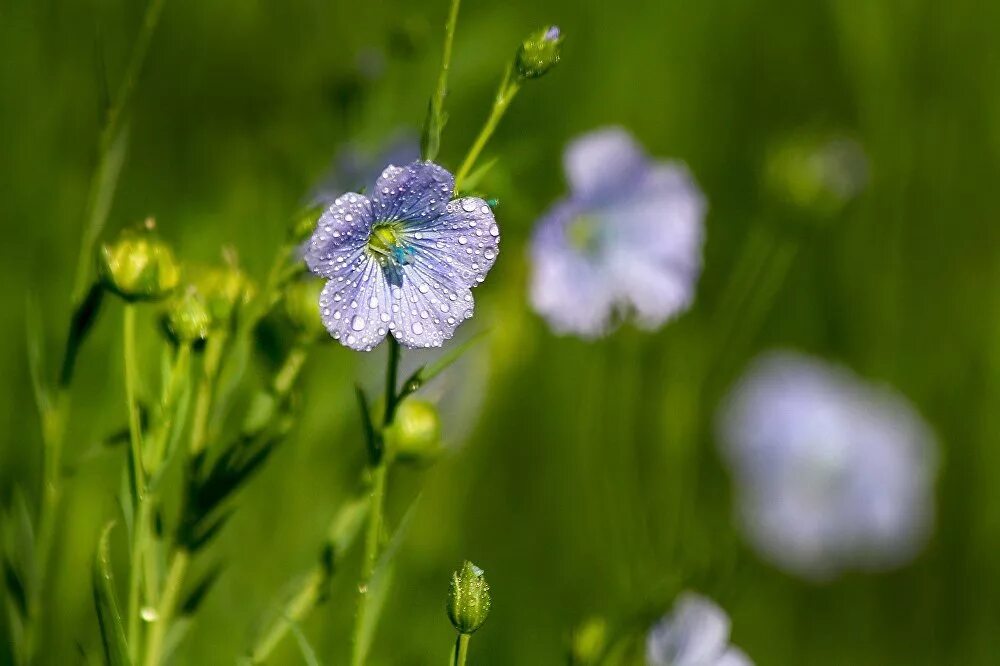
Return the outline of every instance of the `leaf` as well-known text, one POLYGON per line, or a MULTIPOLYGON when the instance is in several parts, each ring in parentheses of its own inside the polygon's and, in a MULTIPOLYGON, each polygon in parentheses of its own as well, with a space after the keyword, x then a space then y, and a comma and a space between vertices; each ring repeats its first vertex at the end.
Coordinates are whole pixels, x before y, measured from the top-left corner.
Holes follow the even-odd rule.
POLYGON ((217 564, 204 574, 187 595, 180 607, 180 614, 186 616, 190 616, 195 613, 206 596, 221 575, 224 567, 220 564, 217 564))
POLYGON ((16 568, 13 562, 5 555, 3 557, 3 570, 5 586, 8 592, 10 598, 21 619, 27 618, 28 612, 28 605, 26 589, 24 583, 23 578, 16 568))
POLYGON ((394 577, 395 567, 393 562, 388 562, 377 570, 369 584, 369 595, 368 610, 364 617, 358 638, 358 649, 360 656, 360 663, 367 663, 367 656, 372 643, 381 613, 394 577))
POLYGON ((110 666, 129 666, 129 662, 127 642, 117 602, 109 556, 109 538, 115 523, 111 521, 105 527, 100 537, 93 565, 93 594, 100 628, 106 663, 110 666))
POLYGON ((401 400, 420 389, 424 385, 460 359, 466 352, 483 339, 487 331, 483 330, 476 333, 460 344, 453 347, 436 360, 417 369, 404 383, 397 400, 401 400))
POLYGON ((475 169, 470 175, 466 177, 462 184, 463 193, 469 192, 475 189, 476 187, 493 167, 498 163, 499 158, 493 157, 480 166, 475 169))

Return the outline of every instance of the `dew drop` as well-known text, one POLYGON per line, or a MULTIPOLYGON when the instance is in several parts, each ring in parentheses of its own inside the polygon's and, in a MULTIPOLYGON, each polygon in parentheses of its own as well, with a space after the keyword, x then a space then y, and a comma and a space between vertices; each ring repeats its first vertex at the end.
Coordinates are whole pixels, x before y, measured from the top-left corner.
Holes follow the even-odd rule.
POLYGON ((497 225, 493 224, 490 228, 490 234, 496 238, 499 234, 499 230, 497 225))
POLYGON ((471 199, 467 199, 463 201, 462 206, 463 210, 467 212, 472 212, 476 210, 476 203, 471 199))
POLYGON ((468 239, 464 236, 460 236, 458 240, 459 244, 464 245, 468 242, 468 239))
POLYGON ((416 335, 420 335, 423 331, 423 325, 419 322, 414 322, 411 326, 412 332, 416 335))
POLYGON ((364 329, 366 324, 365 319, 358 315, 355 315, 352 321, 352 329, 356 331, 360 331, 364 329))

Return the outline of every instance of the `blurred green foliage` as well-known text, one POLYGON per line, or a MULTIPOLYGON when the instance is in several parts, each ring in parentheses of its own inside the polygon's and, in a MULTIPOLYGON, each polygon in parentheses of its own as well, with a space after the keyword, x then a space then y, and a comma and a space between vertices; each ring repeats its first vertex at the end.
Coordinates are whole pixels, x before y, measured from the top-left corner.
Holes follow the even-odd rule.
MULTIPOLYGON (((1000 591, 1000 232, 996 223, 1000 192, 1000 4, 966 0, 701 0, 557 0, 465 1, 460 17, 440 160, 453 169, 478 130, 503 69, 526 34, 554 22, 566 36, 560 68, 523 90, 485 153, 502 158, 477 187, 498 199, 504 251, 486 283, 476 291, 477 317, 464 328, 492 330, 481 350, 486 381, 452 380, 449 391, 484 390, 472 431, 449 441, 449 411, 443 410, 443 435, 456 449, 429 470, 401 470, 393 480, 388 514, 396 521, 422 488, 372 654, 372 664, 442 664, 454 638, 444 610, 449 574, 467 557, 486 569, 494 599, 490 618, 471 645, 475 664, 562 664, 573 629, 594 616, 606 617, 611 632, 662 613, 682 585, 711 595, 733 615, 734 640, 761 664, 995 664, 1000 591), (727 480, 716 459, 711 422, 717 398, 754 351, 780 343, 835 357, 907 394, 936 428, 944 448, 936 536, 917 562, 891 574, 850 576, 824 585, 805 584, 775 571, 749 552, 734 532, 727 480), (626 125, 654 154, 686 160, 710 200, 706 265, 695 310, 655 335, 626 329, 596 344, 553 337, 527 306, 525 243, 535 218, 563 189, 560 150, 574 134, 605 124, 626 125), (780 218, 794 236, 795 216, 772 202, 761 185, 763 160, 789 134, 817 126, 848 132, 862 143, 870 161, 870 183, 862 199, 800 239, 801 246, 759 329, 736 327, 738 339, 710 379, 702 379, 697 359, 713 357, 715 311, 733 265, 755 226, 780 218)), ((187 263, 217 261, 223 243, 235 247, 247 272, 261 279, 294 214, 345 141, 374 147, 401 127, 419 128, 436 76, 446 2, 325 0, 168 0, 133 100, 129 149, 107 233, 154 215, 161 235, 187 263)), ((40 303, 44 356, 54 367, 63 338, 100 122, 103 67, 112 86, 119 80, 144 7, 139 0, 0 0, 0 295, 8 324, 0 329, 0 374, 6 381, 0 413, 0 501, 9 506, 22 491, 37 507, 40 435, 31 395, 24 329, 25 300, 40 303)), ((364 455, 352 384, 379 385, 384 349, 364 357, 330 343, 309 360, 295 431, 238 499, 239 509, 200 570, 223 569, 179 652, 177 663, 230 663, 248 647, 253 628, 288 580, 311 566, 339 504, 352 495, 364 455)), ((42 663, 77 663, 79 648, 98 650, 100 635, 90 590, 93 553, 103 524, 114 515, 124 452, 101 443, 126 423, 117 314, 102 318, 80 354, 65 458, 67 485, 52 571, 42 663)), ((300 628, 325 664, 346 662, 357 557, 337 574, 331 596, 300 628)), ((161 339, 151 311, 141 322, 140 348, 148 375, 157 367, 161 339)), ((273 663, 301 663, 293 640, 285 640, 273 663)))

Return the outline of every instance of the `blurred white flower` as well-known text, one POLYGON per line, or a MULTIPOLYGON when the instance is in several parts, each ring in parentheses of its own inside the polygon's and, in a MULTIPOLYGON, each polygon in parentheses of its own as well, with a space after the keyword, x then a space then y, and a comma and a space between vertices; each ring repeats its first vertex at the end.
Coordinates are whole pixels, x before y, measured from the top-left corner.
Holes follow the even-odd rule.
POLYGON ((700 595, 688 592, 681 595, 672 610, 652 627, 647 635, 646 658, 648 666, 752 666, 751 660, 739 649, 729 644, 731 625, 728 615, 712 601, 700 595))
POLYGON ((754 362, 722 407, 719 427, 722 451, 734 478, 737 508, 746 536, 762 556, 788 572, 813 579, 826 579, 848 569, 883 570, 910 560, 925 542, 933 520, 933 482, 936 470, 936 442, 926 423, 904 399, 887 389, 867 384, 849 371, 797 353, 773 351, 754 362))

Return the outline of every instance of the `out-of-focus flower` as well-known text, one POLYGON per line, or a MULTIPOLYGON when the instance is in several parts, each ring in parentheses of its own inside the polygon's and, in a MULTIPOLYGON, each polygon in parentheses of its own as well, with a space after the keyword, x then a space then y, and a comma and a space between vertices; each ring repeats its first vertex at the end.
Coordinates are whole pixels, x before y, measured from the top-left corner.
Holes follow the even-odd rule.
POLYGON ((653 626, 647 635, 646 661, 649 666, 752 666, 751 660, 739 649, 729 644, 731 625, 728 615, 712 601, 698 594, 684 593, 677 600, 672 611, 653 626))
POLYGON ((491 598, 488 584, 485 579, 483 570, 466 560, 460 570, 453 573, 450 585, 447 606, 448 616, 456 630, 463 634, 472 634, 480 628, 488 616, 491 606, 491 598))
POLYGON ((169 246, 158 239, 153 230, 155 225, 149 219, 141 230, 124 230, 114 242, 103 244, 98 251, 98 272, 103 285, 127 301, 138 301, 159 300, 171 293, 180 282, 180 268, 169 246))
POLYGON ((305 261, 312 272, 328 280, 320 298, 320 313, 330 335, 352 349, 370 351, 390 332, 404 347, 440 347, 473 312, 472 288, 483 281, 498 255, 499 231, 491 207, 479 197, 465 197, 451 201, 455 180, 449 172, 434 163, 417 161, 404 167, 388 166, 375 183, 371 198, 354 192, 338 197, 322 216, 305 252, 305 261))
POLYGON ((868 385, 848 371, 796 353, 774 351, 757 360, 730 395, 721 412, 720 431, 723 452, 735 481, 738 510, 748 539, 763 556, 788 572, 815 579, 829 578, 846 569, 884 569, 910 560, 926 540, 933 516, 932 487, 936 469, 936 443, 926 424, 905 400, 886 389, 868 385))
POLYGON ((609 332, 616 314, 633 314, 639 327, 654 330, 690 307, 700 273, 704 230, 705 200, 683 164, 650 160, 627 132, 617 127, 592 132, 574 141, 566 150, 564 161, 571 191, 568 198, 556 204, 538 223, 531 245, 532 268, 531 303, 557 333, 593 338, 609 332))
POLYGON ((765 185, 776 198, 802 211, 823 217, 835 214, 860 194, 867 184, 869 171, 867 159, 861 145, 855 140, 844 135, 812 132, 797 134, 778 144, 768 154, 765 165, 765 185))
POLYGON ((531 79, 538 78, 544 75, 560 61, 562 43, 564 38, 558 26, 548 26, 529 36, 520 46, 515 59, 515 63, 519 76, 524 79, 531 79))

